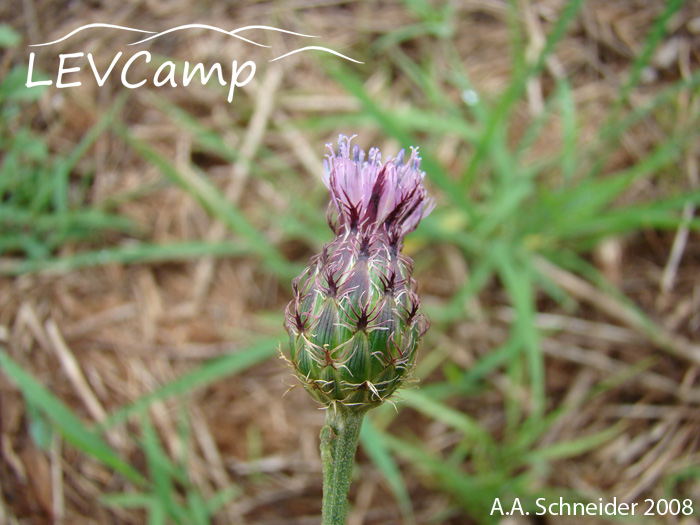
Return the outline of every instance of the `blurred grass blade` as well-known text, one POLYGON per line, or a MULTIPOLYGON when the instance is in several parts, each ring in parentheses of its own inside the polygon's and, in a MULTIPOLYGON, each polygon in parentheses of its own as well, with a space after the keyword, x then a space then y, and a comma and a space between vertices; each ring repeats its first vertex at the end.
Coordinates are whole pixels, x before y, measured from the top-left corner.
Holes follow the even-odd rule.
POLYGON ((149 96, 149 102, 172 118, 179 127, 189 131, 194 137, 196 141, 205 151, 215 154, 230 163, 236 162, 241 158, 237 151, 224 141, 220 134, 207 128, 197 119, 193 117, 174 103, 162 97, 156 96, 149 96))
POLYGON ((68 156, 59 158, 50 177, 52 183, 41 186, 37 192, 31 209, 36 212, 44 207, 51 190, 55 209, 59 216, 67 212, 69 205, 68 200, 69 180, 70 174, 77 164, 79 160, 85 156, 90 148, 95 142, 113 123, 115 118, 126 102, 129 93, 124 92, 116 98, 110 107, 95 124, 88 131, 74 148, 68 156))
POLYGON ((85 268, 109 264, 129 264, 180 261, 200 258, 205 256, 226 257, 250 255, 253 251, 240 241, 236 242, 227 241, 221 242, 189 241, 166 244, 160 244, 138 243, 92 251, 42 260, 0 260, 0 275, 14 276, 42 271, 56 273, 73 271, 85 268))
POLYGON ((504 123, 510 115, 512 107, 525 91, 528 80, 533 76, 541 71, 545 64, 546 60, 556 45, 565 34, 565 30, 583 5, 583 0, 573 0, 565 4, 564 10, 558 18, 554 27, 546 39, 545 44, 540 54, 530 67, 523 68, 521 73, 512 79, 508 87, 499 100, 497 105, 490 114, 474 154, 471 159, 468 167, 462 178, 461 185, 462 189, 468 189, 471 185, 478 169, 482 165, 482 161, 487 152, 493 145, 494 139, 502 128, 504 123))
POLYGON ((110 505, 130 509, 149 507, 153 504, 154 499, 153 495, 136 492, 129 492, 127 493, 122 493, 106 494, 101 496, 99 500, 108 505, 110 505))
POLYGON ((132 135, 130 131, 123 127, 119 127, 119 132, 131 147, 145 159, 158 168, 164 176, 181 187, 202 204, 207 210, 224 223, 233 231, 238 233, 244 237, 249 245, 260 257, 264 265, 269 266, 277 275, 288 277, 296 275, 296 271, 267 240, 262 232, 253 227, 240 210, 231 204, 216 186, 215 186, 201 174, 195 172, 194 167, 190 173, 182 173, 173 166, 168 160, 145 143, 132 135))
POLYGON ((687 78, 665 87, 649 101, 634 108, 622 118, 609 122, 607 126, 601 129, 599 137, 599 143, 594 146, 598 149, 590 148, 583 151, 590 156, 602 148, 602 153, 598 151, 600 157, 588 176, 591 177, 599 173, 612 147, 617 145, 620 138, 628 129, 638 122, 652 114, 657 109, 672 102, 679 93, 685 90, 689 92, 696 91, 700 83, 700 71, 697 71, 687 78))
POLYGON ((408 525, 415 522, 411 501, 407 489, 400 471, 395 461, 384 445, 378 430, 375 426, 371 417, 366 417, 362 426, 360 439, 362 444, 362 450, 367 454, 384 477, 395 496, 399 505, 404 523, 408 525))
POLYGON ((132 403, 113 412, 100 426, 105 429, 124 422, 133 414, 139 412, 156 400, 162 400, 172 396, 185 394, 195 389, 212 383, 223 378, 243 371, 254 365, 273 357, 277 353, 278 339, 262 339, 251 346, 212 360, 202 365, 194 370, 142 397, 132 403))
POLYGON ((156 496, 151 494, 135 493, 121 493, 119 494, 108 494, 100 497, 100 501, 107 505, 129 509, 146 509, 147 513, 147 525, 167 525, 167 515, 160 500, 156 496))
POLYGON ((455 292, 447 305, 443 307, 438 307, 431 305, 426 305, 426 310, 432 323, 448 323, 464 317, 464 315, 468 301, 479 293, 487 284, 493 273, 493 262, 489 254, 476 260, 473 267, 471 269, 469 277, 455 292))
POLYGON ((465 371, 459 383, 453 386, 459 391, 471 389, 476 383, 480 381, 490 373, 511 360, 516 358, 518 350, 519 342, 516 337, 512 336, 502 345, 494 349, 479 359, 474 366, 465 371))
POLYGON ((382 434, 382 438, 386 444, 394 453, 408 461, 420 471, 426 472, 434 478, 443 491, 452 495, 455 499, 472 517, 479 518, 482 523, 499 523, 496 519, 489 519, 489 514, 495 497, 509 497, 513 494, 525 495, 532 490, 532 484, 530 476, 526 473, 513 474, 494 468, 489 471, 472 475, 462 470, 460 466, 444 459, 435 457, 423 447, 395 437, 388 434, 382 434))
POLYGON ((134 483, 142 485, 145 481, 142 475, 119 456, 117 452, 100 437, 96 431, 87 429, 79 418, 64 404, 20 366, 12 360, 4 350, 0 347, 0 366, 11 380, 16 384, 28 402, 41 411, 44 416, 54 426, 67 442, 119 473, 134 483))
POLYGON ((144 410, 140 419, 142 432, 141 447, 145 455, 147 465, 155 496, 159 501, 159 506, 163 508, 170 518, 177 523, 187 524, 188 520, 183 508, 173 500, 174 488, 171 477, 171 472, 177 470, 164 451, 152 423, 145 410, 144 410))
POLYGON ((544 448, 540 448, 529 453, 525 456, 524 461, 531 463, 545 461, 550 461, 574 457, 596 449, 620 434, 625 428, 621 425, 616 425, 596 433, 569 441, 551 444, 544 448))
POLYGON ((241 489, 236 486, 231 486, 219 491, 210 498, 205 504, 207 513, 212 516, 228 503, 238 497, 241 493, 241 489))
POLYGON ((533 283, 533 270, 525 256, 519 259, 517 265, 512 254, 512 250, 507 249, 501 244, 495 244, 494 249, 501 253, 494 255, 494 260, 498 269, 498 273, 508 293, 516 313, 515 328, 515 335, 522 345, 527 362, 530 376, 530 386, 532 398, 532 416, 537 418, 543 416, 545 407, 545 379, 544 362, 540 346, 539 337, 534 318, 535 310, 533 283))
POLYGON ((210 521, 210 514, 207 509, 206 505, 199 493, 193 490, 187 491, 187 502, 192 525, 209 525, 210 521))
POLYGON ((600 142, 602 151, 598 154, 591 173, 599 173, 612 151, 611 145, 616 144, 610 131, 615 128, 619 128, 618 123, 622 109, 627 102, 632 91, 640 82, 644 69, 648 67, 654 52, 668 31, 667 25, 673 16, 687 0, 668 0, 665 4, 665 9, 657 19, 648 34, 641 52, 637 54, 626 82, 619 91, 616 102, 610 110, 606 119, 601 127, 600 142))
POLYGON ((451 408, 430 398, 423 392, 416 390, 405 390, 400 393, 406 405, 435 420, 440 421, 460 432, 472 442, 484 445, 492 445, 492 439, 490 435, 475 421, 466 414, 451 408))
POLYGON ((557 82, 556 96, 561 114, 562 128, 562 141, 561 164, 562 181, 565 186, 571 182, 578 166, 577 149, 577 131, 578 127, 576 119, 576 110, 570 85, 566 79, 559 79, 557 82))
POLYGON ((616 120, 619 109, 626 103, 633 88, 639 84, 644 69, 648 66, 654 52, 659 44, 668 32, 668 24, 672 17, 687 0, 667 0, 664 10, 656 20, 645 40, 644 45, 641 52, 637 54, 628 78, 618 94, 618 100, 609 115, 609 122, 616 120))

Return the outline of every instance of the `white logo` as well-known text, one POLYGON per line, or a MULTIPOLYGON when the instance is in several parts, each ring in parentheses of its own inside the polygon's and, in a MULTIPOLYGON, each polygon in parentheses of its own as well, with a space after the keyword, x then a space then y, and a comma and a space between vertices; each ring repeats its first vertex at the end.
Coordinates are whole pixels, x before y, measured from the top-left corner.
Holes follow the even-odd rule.
MULTIPOLYGON (((252 80, 257 69, 256 63, 251 60, 245 61, 239 67, 237 59, 232 62, 230 80, 226 82, 223 68, 220 63, 214 63, 207 72, 205 65, 201 63, 191 64, 185 60, 183 73, 178 77, 176 64, 169 60, 159 66, 153 78, 154 85, 158 87, 168 84, 173 87, 177 87, 179 78, 183 86, 188 86, 197 73, 202 84, 206 85, 212 76, 216 76, 220 85, 229 87, 227 102, 232 101, 235 88, 244 86, 252 80)), ((50 46, 68 39, 77 33, 86 29, 97 28, 117 29, 151 35, 127 45, 133 46, 147 42, 173 32, 194 28, 210 30, 228 35, 259 47, 270 47, 241 36, 240 33, 255 29, 281 32, 304 38, 318 38, 313 35, 309 35, 262 25, 252 25, 229 31, 214 26, 203 24, 189 24, 176 27, 159 33, 145 30, 104 23, 94 23, 81 26, 68 34, 54 41, 30 45, 30 47, 50 46)), ((80 86, 80 81, 67 81, 65 77, 80 71, 82 67, 68 67, 67 62, 85 56, 82 52, 60 54, 56 82, 56 89, 80 86)), ((145 50, 136 53, 125 62, 121 70, 120 81, 126 88, 135 89, 146 83, 148 79, 133 79, 129 74, 130 66, 139 59, 148 63, 152 60, 150 52, 145 50)), ((114 57, 106 71, 99 71, 91 52, 87 54, 88 61, 98 86, 103 86, 115 67, 119 64, 123 52, 119 51, 114 57)), ((277 61, 298 53, 312 50, 326 52, 356 63, 363 63, 338 52, 322 46, 306 46, 272 58, 269 62, 277 61)), ((35 53, 31 51, 30 55, 26 87, 30 88, 35 86, 52 85, 54 80, 34 81, 33 76, 35 53)))

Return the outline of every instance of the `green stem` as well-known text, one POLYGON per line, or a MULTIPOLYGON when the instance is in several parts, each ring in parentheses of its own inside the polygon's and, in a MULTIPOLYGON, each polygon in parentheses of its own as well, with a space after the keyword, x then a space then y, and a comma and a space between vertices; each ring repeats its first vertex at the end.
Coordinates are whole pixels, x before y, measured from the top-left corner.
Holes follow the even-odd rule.
POLYGON ((347 505, 347 498, 351 482, 352 471, 362 423, 365 411, 354 411, 341 406, 327 408, 326 424, 321 430, 321 456, 323 467, 323 490, 322 525, 344 525, 345 521, 347 505))

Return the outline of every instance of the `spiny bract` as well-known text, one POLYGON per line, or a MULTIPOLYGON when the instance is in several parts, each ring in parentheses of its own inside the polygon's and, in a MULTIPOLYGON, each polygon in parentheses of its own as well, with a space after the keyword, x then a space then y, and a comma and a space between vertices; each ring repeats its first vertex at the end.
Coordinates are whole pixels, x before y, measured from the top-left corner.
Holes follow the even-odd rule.
POLYGON ((432 211, 433 201, 426 197, 418 153, 415 148, 405 163, 403 149, 397 157, 383 164, 377 147, 370 149, 368 159, 358 146, 350 147, 351 138, 340 135, 337 156, 331 144, 323 180, 330 191, 331 199, 328 210, 328 220, 336 238, 324 245, 322 252, 311 259, 309 267, 293 281, 294 298, 287 307, 285 326, 290 336, 290 362, 302 383, 315 399, 327 405, 338 403, 361 411, 379 405, 403 383, 414 367, 417 346, 429 324, 421 312, 410 258, 400 253, 404 236, 415 229, 422 218, 432 211))

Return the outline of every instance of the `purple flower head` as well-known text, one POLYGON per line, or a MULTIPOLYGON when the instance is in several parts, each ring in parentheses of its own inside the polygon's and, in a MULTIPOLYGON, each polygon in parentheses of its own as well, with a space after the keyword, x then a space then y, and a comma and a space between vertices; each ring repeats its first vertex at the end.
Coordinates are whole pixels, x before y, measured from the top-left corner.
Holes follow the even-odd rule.
POLYGON ((420 170, 420 159, 417 148, 412 148, 408 161, 404 162, 405 151, 401 150, 397 157, 382 164, 380 151, 376 148, 370 148, 368 157, 356 144, 351 151, 351 138, 340 135, 337 156, 331 144, 327 144, 332 154, 326 156, 323 180, 330 191, 329 217, 336 216, 336 221, 328 220, 337 235, 352 233, 370 234, 375 233, 386 234, 392 243, 400 244, 405 235, 415 230, 421 219, 429 214, 435 206, 432 198, 427 198, 423 183, 425 173, 420 170))
POLYGON ((335 234, 292 285, 294 296, 286 311, 285 325, 290 337, 288 360, 307 391, 326 406, 361 412, 381 404, 408 380, 415 366, 418 344, 430 325, 420 309, 411 259, 401 252, 403 237, 417 227, 420 220, 433 209, 433 200, 426 197, 418 152, 413 148, 408 160, 404 162, 404 152, 383 164, 378 148, 372 148, 367 155, 356 146, 351 148, 351 139, 341 135, 337 154, 329 144, 331 154, 327 156, 324 182, 330 191, 329 223, 335 234))

